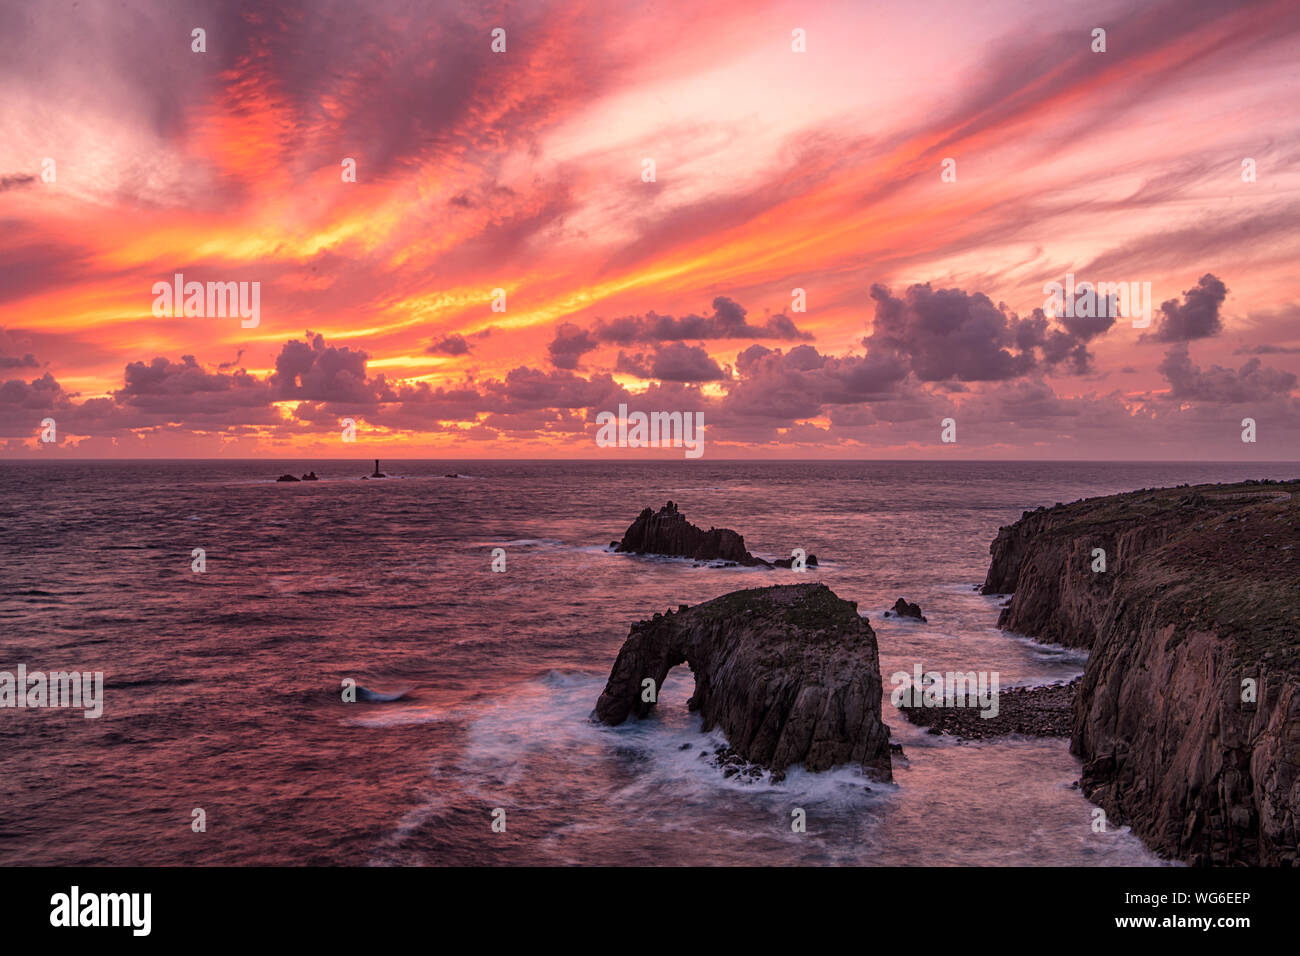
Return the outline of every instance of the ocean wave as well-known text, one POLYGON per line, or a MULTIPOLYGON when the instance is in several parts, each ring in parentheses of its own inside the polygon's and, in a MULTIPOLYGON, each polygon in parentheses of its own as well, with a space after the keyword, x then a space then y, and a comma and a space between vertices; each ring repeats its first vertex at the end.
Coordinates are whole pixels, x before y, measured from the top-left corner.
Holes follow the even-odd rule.
POLYGON ((358 684, 356 688, 358 700, 370 702, 391 702, 399 700, 406 696, 413 689, 409 687, 390 691, 374 690, 358 684))

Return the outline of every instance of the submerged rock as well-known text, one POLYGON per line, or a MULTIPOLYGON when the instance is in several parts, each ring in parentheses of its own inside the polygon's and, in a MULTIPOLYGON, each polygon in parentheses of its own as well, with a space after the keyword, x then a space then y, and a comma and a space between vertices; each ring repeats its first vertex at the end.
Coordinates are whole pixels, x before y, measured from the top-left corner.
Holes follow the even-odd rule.
MULTIPOLYGON (((774 560, 771 566, 789 569, 793 567, 794 557, 774 560)), ((808 554, 805 560, 805 566, 809 568, 817 567, 819 563, 816 554, 808 554)))
POLYGON ((737 758, 779 773, 795 763, 817 772, 842 764, 857 764, 877 780, 890 780, 889 728, 881 721, 882 682, 875 634, 851 602, 842 600, 823 584, 796 584, 736 591, 702 604, 660 614, 634 625, 619 654, 592 716, 607 724, 618 725, 630 716, 647 717, 656 706, 647 689, 652 686, 656 695, 670 669, 685 662, 695 675, 695 692, 687 706, 701 715, 703 731, 721 728, 737 758))
POLYGON ((1154 850, 1195 864, 1300 865, 1300 639, 1295 628, 1300 576, 1300 481, 1151 489, 1038 510, 999 530, 984 592, 1013 594, 998 623, 1030 637, 1090 650, 1071 718, 1071 749, 1084 763, 1081 790, 1117 825, 1128 825, 1154 850))
POLYGON ((300 482, 299 478, 291 474, 285 474, 276 479, 277 482, 300 482))

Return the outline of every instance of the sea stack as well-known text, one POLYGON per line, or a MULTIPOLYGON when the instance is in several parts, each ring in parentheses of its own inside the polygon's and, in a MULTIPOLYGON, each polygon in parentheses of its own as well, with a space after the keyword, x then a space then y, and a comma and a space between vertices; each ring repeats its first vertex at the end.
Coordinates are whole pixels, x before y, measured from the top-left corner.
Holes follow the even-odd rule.
POLYGON ((1073 709, 1070 748, 1083 762, 1082 789, 1116 825, 1129 825, 1153 850, 1198 865, 1300 865, 1300 638, 1296 634, 1297 583, 1300 579, 1300 482, 1250 481, 1236 484, 1143 490, 1031 511, 996 536, 984 593, 1013 593, 999 625, 1038 639, 1090 650, 1073 709))
POLYGON ((688 522, 673 501, 669 501, 657 513, 648 507, 641 512, 615 546, 615 551, 682 557, 702 561, 721 560, 747 566, 768 566, 768 562, 753 556, 745 549, 743 536, 729 529, 710 528, 707 532, 688 522))
POLYGON ((647 717, 656 705, 646 696, 655 696, 672 667, 686 663, 695 676, 695 691, 687 706, 701 715, 703 731, 721 728, 735 754, 775 772, 800 763, 809 771, 823 771, 837 765, 860 765, 874 780, 891 780, 889 729, 881 720, 882 685, 875 634, 853 604, 838 597, 824 584, 809 583, 743 590, 633 624, 592 715, 605 724, 619 725, 630 716, 647 717), (645 693, 652 680, 655 695, 645 693))

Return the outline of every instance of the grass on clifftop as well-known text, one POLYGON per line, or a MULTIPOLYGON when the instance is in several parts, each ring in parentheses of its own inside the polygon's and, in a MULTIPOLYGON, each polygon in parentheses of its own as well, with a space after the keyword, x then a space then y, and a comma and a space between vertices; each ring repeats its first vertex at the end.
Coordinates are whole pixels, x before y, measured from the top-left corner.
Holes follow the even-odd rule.
POLYGON ((1231 643, 1234 658, 1249 667, 1262 662, 1292 675, 1300 674, 1300 481, 1264 481, 1148 489, 1079 501, 1030 513, 1030 518, 1049 522, 1040 533, 1059 539, 1121 532, 1138 526, 1164 527, 1169 537, 1161 547, 1139 554, 1120 574, 1126 588, 1146 597, 1156 608, 1158 625, 1174 624, 1176 642, 1192 630, 1212 631, 1231 643))
POLYGON ((1218 514, 1274 500, 1300 492, 1300 478, 1282 482, 1245 482, 1229 484, 1204 484, 1155 489, 1147 489, 1086 499, 1029 512, 1029 516, 1052 516, 1051 534, 1069 534, 1085 528, 1094 532, 1098 525, 1114 524, 1127 525, 1141 518, 1174 518, 1198 512, 1218 514))
POLYGON ((1180 625, 1180 629, 1211 627, 1232 641, 1237 660, 1250 665, 1263 661, 1290 674, 1300 674, 1300 497, 1262 501, 1193 524, 1152 555, 1142 558, 1161 587, 1161 620, 1180 625))
POLYGON ((809 630, 856 628, 861 620, 853 604, 840 598, 827 586, 819 582, 810 582, 806 584, 784 585, 738 590, 680 612, 708 620, 739 618, 747 610, 766 615, 779 614, 791 625, 809 630), (801 598, 791 601, 782 600, 792 589, 798 589, 801 598))

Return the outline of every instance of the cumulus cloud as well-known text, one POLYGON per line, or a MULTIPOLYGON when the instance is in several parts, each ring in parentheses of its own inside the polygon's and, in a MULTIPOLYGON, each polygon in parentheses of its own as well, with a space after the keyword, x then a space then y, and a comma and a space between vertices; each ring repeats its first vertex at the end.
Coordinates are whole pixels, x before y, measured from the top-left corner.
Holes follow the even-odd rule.
POLYGON ((136 362, 127 364, 124 374, 124 387, 113 393, 114 398, 122 405, 175 418, 197 414, 210 415, 267 406, 272 399, 272 393, 266 382, 240 369, 231 374, 209 371, 201 366, 193 355, 184 355, 179 363, 157 356, 150 363, 136 362))
POLYGON ((1212 274, 1208 273, 1202 276, 1194 288, 1184 291, 1182 304, 1173 298, 1160 305, 1162 319, 1154 334, 1143 335, 1143 339, 1166 343, 1190 341, 1215 336, 1223 329, 1220 311, 1228 290, 1224 283, 1212 274))
POLYGON ((557 368, 571 370, 578 368, 584 354, 597 348, 598 344, 588 330, 582 329, 574 324, 566 322, 561 324, 557 329, 555 337, 547 347, 552 362, 557 368))
POLYGON ((655 379, 665 382, 703 382, 724 380, 729 376, 701 346, 689 346, 679 342, 659 347, 649 356, 641 354, 629 355, 620 350, 616 364, 616 370, 645 379, 655 379))
POLYGON ((1159 371, 1170 382, 1172 398, 1206 403, 1233 404, 1265 401, 1288 394, 1296 387, 1297 377, 1293 373, 1263 366, 1259 358, 1251 358, 1237 370, 1215 365, 1203 369, 1192 362, 1187 345, 1183 343, 1169 349, 1159 367, 1159 371))
POLYGON ((9 380, 0 385, 0 410, 4 411, 6 416, 35 411, 52 411, 59 408, 70 407, 72 397, 65 393, 54 377, 47 371, 43 376, 28 382, 20 380, 9 380))
MULTIPOLYGON (((781 348, 754 342, 735 354, 734 363, 722 364, 703 347, 678 340, 619 350, 616 369, 647 383, 632 393, 607 372, 582 373, 572 368, 598 343, 591 331, 564 324, 550 347, 553 368, 519 366, 500 376, 478 380, 472 373, 440 383, 391 381, 369 373, 366 351, 330 344, 317 332, 283 342, 268 375, 251 374, 232 361, 208 366, 192 355, 128 363, 120 387, 107 398, 79 401, 51 376, 0 383, 0 417, 14 424, 0 434, 29 441, 41 417, 53 413, 65 434, 104 437, 152 430, 167 434, 219 430, 232 437, 268 427, 304 433, 334 428, 340 415, 357 414, 378 427, 402 431, 452 433, 471 440, 542 438, 572 442, 592 427, 596 413, 623 405, 646 410, 687 409, 704 411, 715 441, 822 445, 876 443, 916 444, 944 415, 953 414, 992 448, 1009 428, 1022 439, 1048 443, 1126 430, 1160 437, 1166 421, 1201 428, 1222 404, 1256 403, 1282 422, 1297 413, 1295 374, 1265 367, 1254 356, 1238 369, 1193 364, 1185 342, 1174 343, 1158 369, 1170 385, 1167 393, 1062 396, 1046 379, 1058 364, 1079 372, 1089 366, 1088 344, 1106 331, 1104 326, 1052 323, 1038 310, 1024 319, 979 293, 912 285, 900 297, 874 286, 875 322, 862 354, 828 354, 807 343, 781 348), (716 381, 719 391, 699 387, 716 381)), ((734 330, 744 314, 733 312, 718 321, 734 330)), ((29 354, 9 361, 28 368, 36 362, 29 354)), ((1175 314, 1191 315, 1185 302, 1175 314)), ((1 342, 11 352, 18 339, 1 342)))
POLYGON ((872 332, 863 342, 873 354, 890 353, 906 364, 922 382, 975 382, 1004 381, 1024 376, 1039 368, 1066 363, 1074 372, 1087 372, 1092 360, 1085 343, 1109 329, 1114 319, 1089 320, 1053 328, 1040 308, 1023 320, 1000 304, 996 305, 984 294, 955 289, 935 289, 928 283, 909 286, 901 298, 893 296, 883 285, 874 285, 870 293, 876 304, 872 332))
POLYGON ((726 296, 718 296, 712 301, 713 313, 704 316, 692 314, 678 318, 650 311, 642 315, 631 315, 607 321, 599 319, 591 331, 598 342, 627 346, 640 343, 666 342, 675 340, 758 339, 791 340, 810 340, 813 336, 799 330, 791 319, 783 314, 771 317, 761 325, 755 325, 747 319, 747 309, 726 296))
POLYGON ((736 368, 740 377, 721 403, 724 411, 742 418, 793 421, 818 416, 826 406, 856 403, 889 397, 907 375, 907 365, 891 353, 840 357, 823 355, 813 346, 799 345, 786 352, 755 345, 738 354, 736 368))
POLYGON ((371 381, 366 376, 367 353, 347 347, 326 346, 323 335, 307 330, 306 341, 291 340, 285 343, 275 363, 276 370, 268 379, 278 399, 296 399, 319 402, 339 402, 355 404, 371 404, 395 399, 382 375, 371 381))
POLYGON ((470 346, 462 334, 451 334, 432 344, 425 351, 432 354, 444 354, 452 356, 466 355, 470 350, 470 346))
MULTIPOLYGON (((582 355, 604 344, 627 346, 642 344, 660 345, 674 342, 736 339, 790 341, 810 340, 813 336, 800 330, 790 318, 783 314, 771 316, 760 325, 749 322, 747 310, 729 297, 719 296, 712 301, 713 312, 707 315, 691 314, 679 317, 658 314, 654 311, 607 320, 599 319, 588 331, 568 322, 560 325, 549 347, 552 362, 559 368, 573 369, 578 367, 582 355)), ((621 370, 643 377, 640 373, 643 368, 633 356, 620 354, 621 370)), ((685 353, 678 351, 665 359, 665 369, 679 368, 679 362, 686 360, 685 353)), ((698 362, 695 373, 703 373, 704 364, 698 362)))

